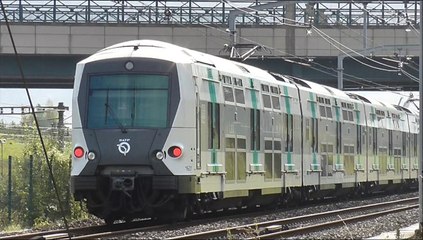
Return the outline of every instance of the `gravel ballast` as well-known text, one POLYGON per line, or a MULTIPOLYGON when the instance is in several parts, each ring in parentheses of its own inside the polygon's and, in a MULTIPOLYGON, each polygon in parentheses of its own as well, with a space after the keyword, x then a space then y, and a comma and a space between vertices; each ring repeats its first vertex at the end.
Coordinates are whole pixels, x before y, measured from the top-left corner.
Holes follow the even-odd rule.
MULTIPOLYGON (((259 217, 249 218, 230 218, 220 221, 212 221, 208 223, 185 228, 158 232, 144 232, 120 237, 119 239, 160 239, 194 233, 207 230, 218 229, 237 226, 251 223, 291 217, 304 215, 313 213, 333 210, 381 202, 391 201, 408 197, 417 197, 418 193, 403 194, 386 196, 368 199, 345 201, 340 202, 311 205, 304 207, 292 209, 293 210, 285 209, 277 210, 270 214, 266 214, 259 217)), ((292 239, 355 239, 366 238, 379 235, 384 232, 392 231, 409 226, 418 222, 418 208, 406 211, 397 213, 362 222, 351 224, 347 224, 341 227, 333 228, 317 232, 292 237, 292 239)))

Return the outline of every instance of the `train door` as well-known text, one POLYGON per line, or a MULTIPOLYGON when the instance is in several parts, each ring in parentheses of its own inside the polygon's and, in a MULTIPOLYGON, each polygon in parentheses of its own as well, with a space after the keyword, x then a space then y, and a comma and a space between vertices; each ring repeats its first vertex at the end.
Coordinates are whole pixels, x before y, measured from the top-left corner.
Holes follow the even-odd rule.
POLYGON ((264 149, 265 154, 264 156, 265 181, 281 182, 281 168, 282 162, 281 147, 281 138, 282 134, 280 129, 281 125, 280 104, 279 88, 272 86, 262 85, 262 94, 264 111, 263 116, 263 127, 264 149))
POLYGON ((365 135, 366 122, 364 105, 361 101, 361 104, 355 102, 355 111, 356 117, 355 115, 356 131, 356 162, 354 167, 355 175, 355 182, 357 187, 363 182, 367 182, 365 170, 366 157, 363 153, 363 148, 366 148, 365 141, 366 138, 365 135))
POLYGON ((378 119, 376 114, 376 110, 374 107, 370 106, 369 113, 369 118, 367 123, 368 125, 368 138, 369 144, 368 153, 368 157, 367 159, 368 163, 367 168, 368 166, 368 173, 367 171, 368 177, 368 182, 378 182, 379 180, 379 164, 377 156, 378 150, 378 119))
MULTIPOLYGON (((236 77, 221 74, 221 77, 223 85, 223 93, 225 102, 221 119, 223 127, 224 137, 224 147, 225 151, 224 163, 226 175, 225 181, 227 184, 244 183, 246 180, 246 175, 247 171, 246 166, 246 127, 247 123, 245 122, 246 114, 245 105, 245 100, 243 91, 241 87, 243 85, 242 80, 236 77)), ((232 190, 233 186, 228 188, 232 190)))
POLYGON ((402 153, 401 159, 402 157, 401 163, 402 161, 401 168, 401 179, 403 179, 403 181, 410 178, 410 168, 409 149, 410 147, 408 139, 409 139, 408 128, 407 126, 406 132, 401 132, 401 137, 402 149, 401 153, 402 153))
POLYGON ((196 109, 197 117, 197 153, 196 166, 197 174, 201 177, 199 183, 200 190, 203 186, 207 186, 207 191, 214 192, 220 192, 224 191, 224 172, 222 160, 223 158, 222 147, 221 122, 220 118, 223 99, 221 88, 221 84, 218 77, 219 76, 217 70, 208 66, 204 66, 200 64, 194 64, 192 69, 197 88, 197 105, 196 109))
POLYGON ((302 110, 304 111, 303 117, 304 116, 306 136, 306 141, 304 141, 304 148, 306 152, 310 152, 308 156, 303 156, 305 157, 304 162, 305 163, 304 167, 308 168, 307 172, 307 185, 316 186, 319 188, 321 183, 321 160, 318 154, 319 138, 319 123, 317 113, 317 103, 315 94, 309 91, 307 99, 306 109, 302 110))

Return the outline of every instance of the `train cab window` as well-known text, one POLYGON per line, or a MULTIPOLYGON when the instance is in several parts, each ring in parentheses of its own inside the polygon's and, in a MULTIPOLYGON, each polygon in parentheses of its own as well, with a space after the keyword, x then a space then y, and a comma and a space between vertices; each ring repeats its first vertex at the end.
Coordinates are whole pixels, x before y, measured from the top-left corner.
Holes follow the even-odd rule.
POLYGON ((269 86, 267 85, 261 84, 262 90, 264 92, 269 92, 269 86))
POLYGON ((236 103, 241 104, 245 104, 244 91, 241 89, 236 89, 235 87, 235 97, 236 103))
POLYGON ((235 102, 234 101, 233 89, 230 87, 223 87, 224 95, 225 102, 226 101, 231 102, 235 102))
POLYGON ((123 129, 132 128, 165 128, 168 124, 169 88, 169 77, 166 75, 140 74, 117 74, 113 75, 100 75, 90 76, 89 83, 88 110, 88 119, 87 124, 89 129, 102 129, 119 128, 123 129))

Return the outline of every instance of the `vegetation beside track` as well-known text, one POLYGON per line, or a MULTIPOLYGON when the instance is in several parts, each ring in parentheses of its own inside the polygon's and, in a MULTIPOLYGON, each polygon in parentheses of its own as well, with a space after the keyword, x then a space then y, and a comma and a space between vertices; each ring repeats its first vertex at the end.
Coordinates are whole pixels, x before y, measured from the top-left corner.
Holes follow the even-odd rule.
MULTIPOLYGON (((54 190, 47 163, 37 134, 35 128, 27 128, 24 135, 25 137, 8 134, 2 134, 0 128, 0 139, 6 139, 6 143, 3 144, 3 159, 0 163, 0 198, 0 231, 14 231, 25 228, 46 228, 52 225, 63 224, 63 221, 58 201, 54 190), (9 182, 9 163, 8 156, 12 156, 11 165, 11 182, 9 182), (1 166, 3 166, 3 173, 1 170, 1 166)), ((70 158, 71 150, 69 141, 65 141, 64 146, 60 146, 56 137, 49 135, 43 135, 49 159, 52 166, 55 181, 57 185, 64 212, 68 221, 87 218, 88 216, 83 206, 78 202, 74 202, 69 189, 70 169, 70 158)))

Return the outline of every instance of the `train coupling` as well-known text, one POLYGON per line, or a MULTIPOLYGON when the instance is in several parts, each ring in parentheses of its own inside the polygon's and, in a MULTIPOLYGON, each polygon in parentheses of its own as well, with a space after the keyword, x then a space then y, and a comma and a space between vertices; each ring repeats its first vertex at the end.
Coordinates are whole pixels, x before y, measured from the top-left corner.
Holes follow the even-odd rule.
POLYGON ((112 177, 112 190, 127 191, 129 191, 134 189, 134 177, 112 177))

